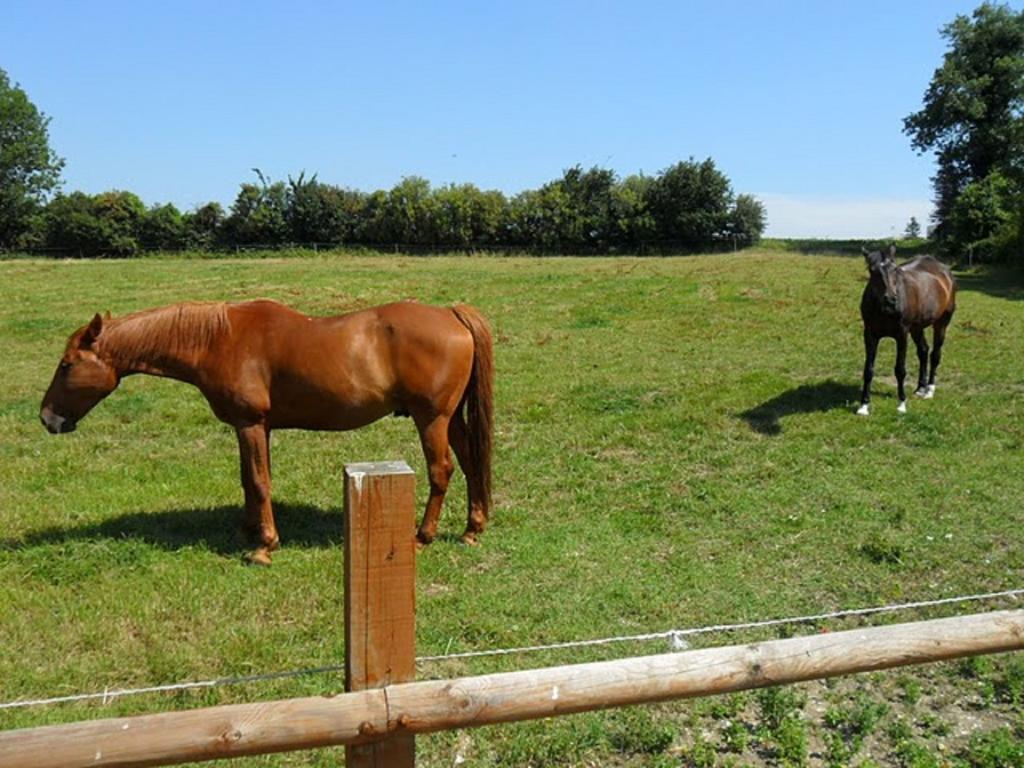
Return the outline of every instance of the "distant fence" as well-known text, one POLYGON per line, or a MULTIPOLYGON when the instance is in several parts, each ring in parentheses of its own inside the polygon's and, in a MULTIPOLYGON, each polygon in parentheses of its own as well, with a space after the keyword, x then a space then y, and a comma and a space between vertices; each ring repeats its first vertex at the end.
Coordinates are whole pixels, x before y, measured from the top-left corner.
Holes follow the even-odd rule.
POLYGON ((425 256, 442 254, 552 256, 667 256, 733 252, 755 246, 771 251, 818 254, 860 256, 862 247, 875 248, 894 242, 901 257, 938 253, 937 243, 924 239, 886 239, 764 238, 753 241, 746 235, 718 236, 708 242, 697 245, 683 241, 650 239, 628 244, 599 241, 586 244, 552 243, 547 245, 482 242, 457 243, 435 242, 379 242, 357 241, 334 242, 312 241, 271 243, 197 244, 185 247, 165 248, 139 246, 128 253, 87 253, 75 248, 48 247, 0 248, 0 258, 34 257, 67 258, 136 258, 151 254, 212 254, 226 256, 258 252, 272 253, 299 250, 317 253, 343 252, 420 255, 425 256))
POLYGON ((574 243, 526 244, 478 242, 463 243, 439 242, 369 242, 365 241, 319 242, 243 243, 197 245, 185 247, 137 247, 127 252, 86 252, 79 248, 47 247, 0 248, 0 258, 30 257, 69 258, 134 258, 157 253, 207 253, 228 256, 234 254, 304 250, 316 252, 334 252, 398 253, 411 255, 476 254, 543 256, 606 256, 623 255, 646 256, 687 255, 736 251, 753 245, 747 235, 729 235, 714 238, 707 242, 698 244, 674 240, 646 240, 627 244, 599 241, 584 244, 574 243))
POLYGON ((24 729, 0 733, 0 768, 73 768, 89 766, 157 766, 345 744, 347 765, 359 768, 412 768, 417 734, 550 717, 621 706, 716 694, 963 657, 1024 649, 1024 610, 1011 610, 717 648, 444 680, 415 682, 415 604, 414 475, 404 462, 347 465, 345 473, 345 593, 346 693, 24 729))

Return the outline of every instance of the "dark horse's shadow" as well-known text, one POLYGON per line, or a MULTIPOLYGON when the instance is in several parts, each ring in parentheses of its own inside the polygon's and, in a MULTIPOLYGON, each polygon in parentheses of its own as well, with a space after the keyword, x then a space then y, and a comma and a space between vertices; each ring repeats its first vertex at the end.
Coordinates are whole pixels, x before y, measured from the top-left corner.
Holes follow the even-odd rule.
POLYGON ((829 380, 813 384, 804 384, 786 391, 740 414, 739 417, 745 420, 753 430, 762 434, 774 436, 782 432, 781 419, 787 416, 800 413, 824 412, 838 408, 846 407, 852 402, 856 402, 860 396, 860 389, 855 385, 829 380))
POLYGON ((979 273, 957 275, 957 282, 960 290, 982 292, 992 296, 1009 300, 1024 301, 1024 272, 1019 269, 1006 268, 979 273))
MULTIPOLYGON (((251 549, 252 545, 241 532, 242 511, 240 506, 220 506, 209 508, 177 509, 154 512, 138 512, 123 514, 100 522, 73 527, 53 527, 29 533, 21 538, 0 540, 0 551, 80 540, 113 539, 134 539, 165 550, 176 550, 189 547, 204 547, 221 555, 235 555, 251 549)), ((274 507, 275 520, 282 535, 282 545, 288 547, 324 548, 338 545, 343 540, 343 513, 341 509, 324 509, 308 505, 275 502, 274 507)))

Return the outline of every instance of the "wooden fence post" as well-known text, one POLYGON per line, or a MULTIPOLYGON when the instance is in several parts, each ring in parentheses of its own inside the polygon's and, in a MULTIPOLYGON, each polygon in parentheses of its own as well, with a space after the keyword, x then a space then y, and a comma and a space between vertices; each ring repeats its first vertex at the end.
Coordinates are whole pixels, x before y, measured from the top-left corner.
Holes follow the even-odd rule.
MULTIPOLYGON (((345 603, 346 691, 357 691, 413 681, 415 673, 415 476, 405 462, 352 463, 345 466, 345 603)), ((413 768, 415 761, 415 737, 410 734, 397 734, 374 743, 346 748, 346 765, 350 768, 413 768)))

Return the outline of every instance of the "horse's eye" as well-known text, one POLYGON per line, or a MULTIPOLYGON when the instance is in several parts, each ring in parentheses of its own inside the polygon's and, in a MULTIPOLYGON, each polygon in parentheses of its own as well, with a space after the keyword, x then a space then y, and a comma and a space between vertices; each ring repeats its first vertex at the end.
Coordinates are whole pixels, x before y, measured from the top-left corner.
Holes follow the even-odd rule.
POLYGON ((67 373, 71 369, 72 365, 71 363, 66 361, 62 361, 59 365, 59 370, 63 373, 67 373))

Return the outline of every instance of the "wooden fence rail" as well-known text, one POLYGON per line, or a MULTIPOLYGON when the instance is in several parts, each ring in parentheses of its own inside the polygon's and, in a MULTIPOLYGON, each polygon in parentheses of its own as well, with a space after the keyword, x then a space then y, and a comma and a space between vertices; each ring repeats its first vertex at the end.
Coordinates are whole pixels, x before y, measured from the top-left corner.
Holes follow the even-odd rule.
MULTIPOLYGON (((709 695, 962 657, 1024 649, 1024 610, 1012 610, 816 635, 742 645, 437 681, 399 682, 389 680, 390 668, 406 677, 406 666, 408 621, 402 611, 375 623, 347 615, 385 647, 396 637, 391 654, 372 651, 385 665, 366 674, 365 689, 336 695, 228 706, 0 732, 0 768, 75 768, 89 766, 157 766, 335 745, 358 747, 347 755, 351 765, 411 766, 415 734, 556 716, 613 707, 709 695)), ((400 598, 407 590, 395 586, 412 573, 401 552, 395 525, 384 525, 384 541, 396 541, 396 547, 350 540, 359 537, 359 526, 349 523, 346 550, 368 552, 365 560, 350 559, 365 584, 382 586, 400 598)), ((400 498, 411 508, 410 477, 392 466, 381 474, 363 465, 357 473, 348 472, 346 499, 350 515, 359 503, 370 507, 369 521, 377 518, 373 507, 400 498)), ((364 605, 380 602, 367 591, 364 605)), ((349 611, 363 610, 351 602, 347 600, 349 611)), ((411 525, 405 529, 411 548, 411 525)))

